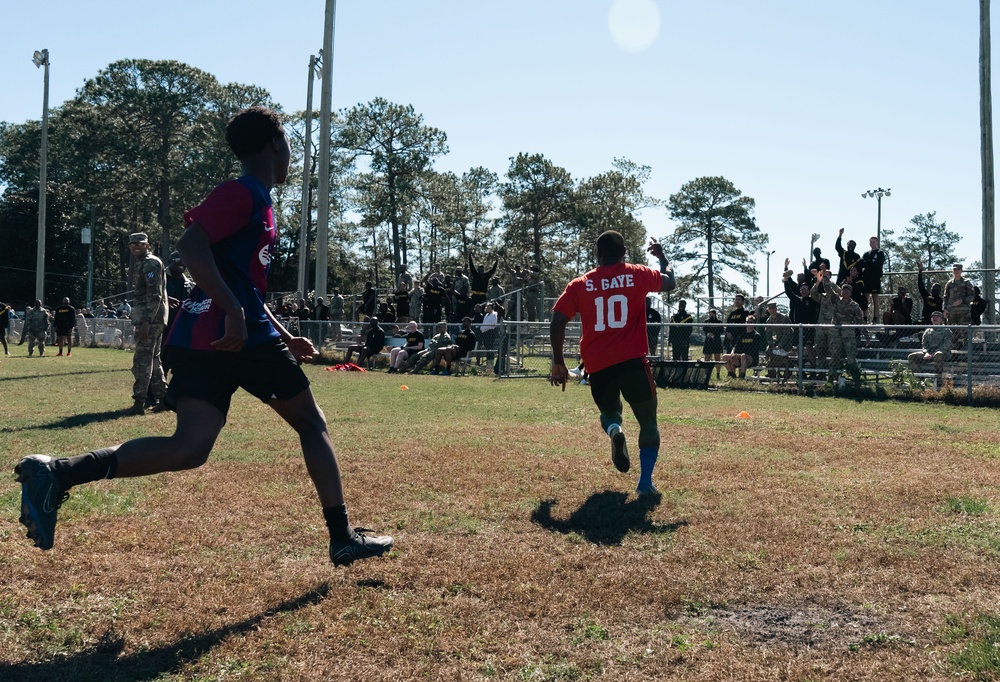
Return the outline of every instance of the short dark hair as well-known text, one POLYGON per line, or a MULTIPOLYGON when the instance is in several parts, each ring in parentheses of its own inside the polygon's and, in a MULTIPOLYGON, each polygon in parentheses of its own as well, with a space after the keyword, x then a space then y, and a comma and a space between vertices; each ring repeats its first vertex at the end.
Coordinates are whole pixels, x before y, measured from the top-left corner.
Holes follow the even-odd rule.
POLYGON ((282 123, 279 115, 272 110, 263 107, 255 106, 244 110, 236 114, 227 124, 225 133, 226 141, 237 158, 242 159, 262 151, 269 142, 282 134, 282 123))
POLYGON ((620 261, 625 256, 625 245, 623 236, 618 231, 608 230, 601 234, 596 241, 596 245, 598 260, 620 261))

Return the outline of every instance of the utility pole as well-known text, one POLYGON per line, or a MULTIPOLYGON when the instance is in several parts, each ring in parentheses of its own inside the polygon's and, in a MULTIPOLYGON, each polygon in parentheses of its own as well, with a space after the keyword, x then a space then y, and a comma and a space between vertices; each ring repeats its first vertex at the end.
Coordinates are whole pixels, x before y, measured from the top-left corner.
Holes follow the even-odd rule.
POLYGON ((307 103, 305 115, 305 129, 303 139, 303 176, 302 187, 299 250, 298 279, 298 299, 305 299, 307 288, 309 258, 308 239, 308 231, 310 212, 311 159, 313 84, 318 60, 316 55, 310 55, 307 93, 307 103))
POLYGON ((318 193, 316 255, 316 280, 314 296, 328 299, 327 282, 330 208, 330 144, 331 138, 333 51, 336 7, 336 0, 326 0, 322 62, 322 73, 319 156, 318 163, 318 193))
POLYGON ((38 69, 44 66, 44 82, 43 111, 40 154, 39 192, 39 203, 36 270, 36 299, 44 301, 44 273, 46 238, 46 214, 48 130, 49 106, 49 53, 47 48, 33 53, 33 62, 38 69))
POLYGON ((996 276, 995 269, 995 218, 992 117, 991 72, 990 0, 980 0, 980 108, 981 130, 982 194, 982 261, 984 270, 982 296, 991 302, 985 312, 985 324, 994 324, 996 302, 995 289, 996 276))

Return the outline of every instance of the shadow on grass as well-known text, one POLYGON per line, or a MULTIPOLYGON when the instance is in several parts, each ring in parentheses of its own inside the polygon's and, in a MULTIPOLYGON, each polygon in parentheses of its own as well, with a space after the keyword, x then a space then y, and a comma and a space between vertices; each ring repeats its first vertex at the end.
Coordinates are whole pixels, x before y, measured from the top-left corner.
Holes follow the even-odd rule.
POLYGON ((226 639, 255 631, 262 621, 282 613, 288 613, 322 601, 331 589, 326 582, 298 597, 284 602, 258 615, 209 632, 184 638, 172 644, 121 656, 126 640, 120 635, 110 631, 91 649, 72 655, 45 662, 33 663, 0 664, 0 680, 36 681, 149 680, 180 675, 184 666, 197 660, 226 639))
POLYGON ((552 508, 559 502, 555 500, 542 500, 532 514, 531 520, 546 529, 566 534, 575 533, 592 543, 600 545, 619 545, 628 533, 671 533, 688 524, 685 520, 669 524, 655 524, 649 517, 650 512, 660 504, 661 498, 656 495, 644 495, 630 501, 624 492, 604 491, 592 495, 566 520, 552 518, 552 508))
POLYGON ((8 376, 0 377, 0 383, 6 382, 27 380, 46 379, 53 377, 85 375, 108 373, 113 373, 130 372, 130 368, 118 368, 114 369, 106 369, 55 373, 47 374, 36 374, 20 376, 8 376))
POLYGON ((122 418, 128 414, 128 407, 118 410, 71 415, 54 422, 21 427, 0 427, 0 433, 8 433, 37 430, 57 430, 87 426, 91 424, 122 418))

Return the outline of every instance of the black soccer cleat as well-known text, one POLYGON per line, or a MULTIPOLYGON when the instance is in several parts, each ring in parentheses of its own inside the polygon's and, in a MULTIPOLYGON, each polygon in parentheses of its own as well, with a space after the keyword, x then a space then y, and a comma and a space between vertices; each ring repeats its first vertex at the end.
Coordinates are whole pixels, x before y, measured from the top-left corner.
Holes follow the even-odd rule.
POLYGON ((627 451, 626 436, 619 427, 611 437, 612 451, 612 460, 617 470, 623 473, 627 473, 630 468, 630 459, 627 451))
POLYGON ((394 543, 393 537, 387 536, 367 535, 375 532, 365 528, 356 528, 352 530, 350 539, 346 542, 339 542, 331 541, 329 550, 330 558, 334 565, 341 566, 347 566, 357 560, 380 556, 391 549, 394 543))
POLYGON ((27 537, 34 541, 35 545, 43 550, 51 549, 54 543, 54 533, 57 517, 57 511, 61 505, 69 496, 55 476, 51 466, 52 457, 37 454, 24 457, 14 470, 15 480, 22 484, 22 498, 20 522, 27 528, 27 537))

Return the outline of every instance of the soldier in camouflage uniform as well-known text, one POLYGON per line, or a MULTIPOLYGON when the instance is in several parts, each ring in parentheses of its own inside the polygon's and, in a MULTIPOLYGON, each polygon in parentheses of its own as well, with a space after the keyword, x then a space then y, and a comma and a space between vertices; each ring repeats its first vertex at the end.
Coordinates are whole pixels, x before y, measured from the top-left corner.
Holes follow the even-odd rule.
POLYGON ((161 341, 168 318, 168 313, 165 270, 162 262, 151 254, 147 234, 134 232, 129 239, 129 249, 135 260, 132 272, 133 300, 132 321, 137 334, 132 370, 135 381, 133 388, 133 405, 129 412, 136 415, 143 415, 148 392, 151 397, 151 406, 159 408, 167 387, 160 359, 161 341))
MULTIPOLYGON (((817 321, 817 325, 831 325, 834 320, 834 303, 841 293, 840 288, 830 280, 831 270, 824 269, 817 273, 817 279, 810 289, 809 296, 819 304, 819 313, 817 321)), ((816 328, 814 349, 817 366, 821 366, 825 358, 830 354, 833 331, 827 327, 820 326, 816 328)))
POLYGON ((29 345, 28 352, 29 357, 33 355, 34 347, 37 341, 39 349, 39 357, 43 356, 45 348, 45 339, 48 329, 50 317, 49 313, 43 308, 40 300, 36 300, 34 306, 26 311, 24 324, 22 334, 21 343, 27 340, 29 345))
POLYGON ((938 373, 942 373, 944 369, 944 362, 951 359, 952 332, 943 326, 943 316, 941 311, 934 311, 931 315, 932 326, 924 331, 922 337, 922 349, 909 354, 907 358, 910 369, 915 372, 920 371, 924 363, 933 362, 938 373))
MULTIPOLYGON (((943 307, 949 325, 969 325, 971 320, 971 304, 975 296, 974 285, 963 277, 963 267, 961 263, 954 263, 953 268, 953 279, 946 283, 943 294, 943 307)), ((953 335, 954 346, 959 349, 964 346, 966 339, 966 333, 964 329, 955 329, 953 335)))
MULTIPOLYGON (((865 316, 859 304, 853 298, 853 285, 846 283, 840 290, 840 298, 833 299, 833 323, 838 326, 832 331, 831 366, 831 373, 835 374, 846 361, 847 368, 857 366, 857 329, 853 327, 843 329, 840 325, 865 325, 865 316)), ((862 328, 862 332, 867 336, 867 331, 862 328)))

